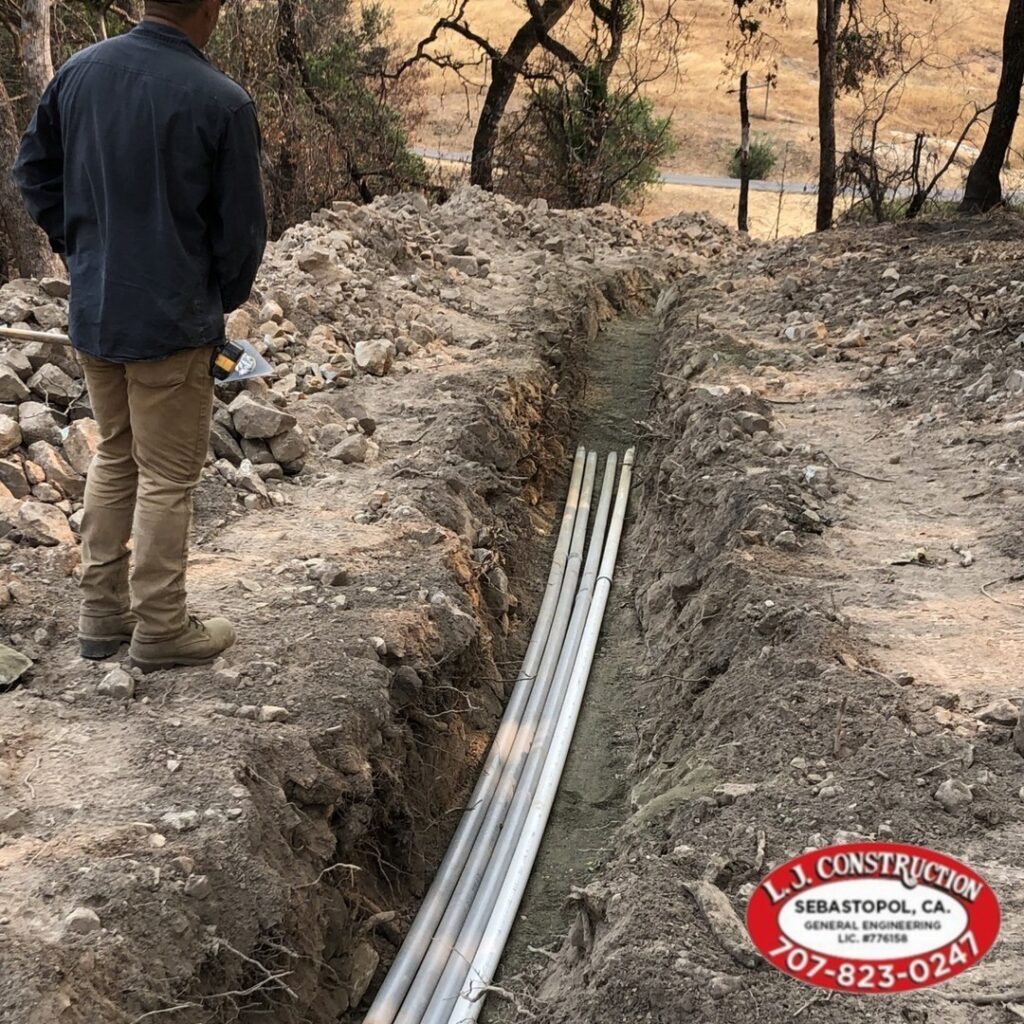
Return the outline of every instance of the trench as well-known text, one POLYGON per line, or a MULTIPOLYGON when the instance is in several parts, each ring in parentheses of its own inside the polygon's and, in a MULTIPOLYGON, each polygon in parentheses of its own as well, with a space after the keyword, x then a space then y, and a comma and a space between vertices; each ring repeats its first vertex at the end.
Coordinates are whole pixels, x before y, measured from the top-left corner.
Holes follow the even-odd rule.
MULTIPOLYGON (((630 506, 613 584, 583 705, 551 817, 495 983, 512 977, 518 990, 549 961, 530 948, 559 946, 569 918, 566 900, 574 886, 584 886, 612 853, 612 838, 628 813, 627 766, 635 750, 636 731, 627 682, 642 659, 644 649, 635 613, 633 543, 629 530, 640 509, 630 506)), ((563 382, 570 400, 549 406, 537 437, 565 454, 580 444, 603 455, 615 450, 621 454, 637 440, 637 422, 646 417, 652 396, 660 330, 650 311, 658 289, 647 281, 636 294, 612 305, 629 309, 633 297, 640 313, 621 311, 589 340, 567 345, 569 357, 563 382)), ((507 555, 527 605, 517 633, 532 628, 536 615, 535 599, 542 593, 555 539, 553 530, 547 543, 514 542, 507 555)), ((450 815, 427 830, 419 830, 407 852, 424 868, 439 863, 454 821, 450 815)), ((544 464, 565 468, 545 475, 541 518, 548 524, 559 515, 568 479, 568 459, 544 464)), ((393 941, 391 955, 387 951, 365 998, 341 1017, 349 1024, 361 1024, 399 946, 393 941)), ((411 793, 421 786, 436 787, 442 777, 444 760, 458 755, 453 748, 432 761, 433 769, 413 783, 411 793)), ((498 1022, 515 1019, 513 1009, 492 998, 484 1008, 482 1019, 498 1022)), ((478 740, 491 731, 490 722, 476 722, 478 740)), ((509 636, 506 658, 518 650, 518 641, 509 636)), ((384 907, 388 894, 374 890, 371 895, 384 907)), ((424 886, 434 872, 422 871, 424 886)), ((465 779, 467 795, 475 779, 465 779)))
MULTIPOLYGON (((631 506, 600 640, 566 766, 538 856, 495 982, 516 992, 548 961, 537 949, 556 950, 569 924, 567 900, 574 886, 584 887, 611 854, 613 836, 628 814, 627 768, 635 746, 634 714, 625 682, 641 661, 644 648, 635 612, 633 550, 630 529, 638 511, 631 506)), ((576 362, 580 393, 575 404, 572 442, 601 452, 622 451, 637 440, 637 421, 644 420, 651 402, 659 336, 656 320, 624 315, 607 324, 589 344, 580 348, 576 362)), ((491 998, 481 1016, 482 1021, 503 1024, 519 1019, 513 1006, 491 998)))

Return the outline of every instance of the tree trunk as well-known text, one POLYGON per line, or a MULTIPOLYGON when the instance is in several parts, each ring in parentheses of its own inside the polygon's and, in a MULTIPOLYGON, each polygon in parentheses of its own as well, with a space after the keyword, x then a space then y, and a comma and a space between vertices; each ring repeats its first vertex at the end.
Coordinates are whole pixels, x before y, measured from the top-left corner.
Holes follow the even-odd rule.
POLYGON ((744 71, 741 75, 740 80, 739 98, 741 122, 741 139, 740 172, 741 181, 738 216, 738 230, 742 232, 749 232, 748 219, 750 182, 750 119, 748 99, 748 72, 744 71))
POLYGON ((968 176, 964 197, 959 208, 961 212, 976 213, 988 211, 1002 203, 1000 175, 1013 135, 1018 116, 1024 72, 1024 0, 1010 0, 1004 28, 1002 68, 994 111, 985 142, 968 176))
MULTIPOLYGON (((367 182, 365 174, 357 166, 353 152, 345 143, 346 134, 338 118, 329 106, 317 92, 303 50, 296 21, 296 0, 279 0, 278 5, 276 52, 278 60, 278 79, 282 82, 281 68, 292 68, 297 75, 302 89, 314 112, 332 128, 341 150, 348 176, 362 201, 367 204, 373 201, 374 195, 367 182)), ((294 161, 290 154, 284 156, 282 162, 293 165, 294 161)), ((285 145, 292 145, 292 140, 286 136, 285 145)), ((298 131, 293 123, 289 128, 298 131)))
POLYGON ((471 170, 471 183, 488 190, 493 189, 493 162, 499 128, 507 106, 527 60, 540 42, 542 34, 550 30, 572 6, 573 0, 546 0, 540 7, 541 25, 533 16, 519 29, 500 60, 492 63, 491 75, 473 142, 471 170))
POLYGON ((837 88, 837 40, 839 8, 842 0, 817 0, 817 36, 819 75, 819 140, 820 148, 818 193, 816 227, 818 231, 830 230, 833 221, 837 174, 835 112, 837 88))
POLYGON ((37 101, 53 77, 54 71, 50 40, 51 0, 22 0, 21 9, 21 45, 26 83, 30 89, 32 101, 37 101))
POLYGON ((28 215, 11 174, 11 169, 19 144, 19 133, 12 103, 1 78, 0 81, 0 155, 0 218, 0 233, 3 237, 10 265, 7 269, 8 273, 24 277, 45 276, 57 272, 60 266, 58 258, 53 254, 44 233, 34 225, 28 215))

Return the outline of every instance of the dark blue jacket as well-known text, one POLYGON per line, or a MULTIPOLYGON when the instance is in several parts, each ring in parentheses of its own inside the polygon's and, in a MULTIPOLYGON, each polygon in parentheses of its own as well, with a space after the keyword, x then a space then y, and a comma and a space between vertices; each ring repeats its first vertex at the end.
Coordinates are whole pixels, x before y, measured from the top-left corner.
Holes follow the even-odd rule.
POLYGON ((214 68, 180 30, 147 20, 130 32, 80 51, 62 66, 46 90, 22 141, 14 172, 30 214, 48 235, 54 251, 66 255, 71 282, 70 335, 75 346, 97 357, 117 362, 162 358, 180 350, 218 342, 224 337, 223 314, 241 305, 249 295, 266 243, 266 221, 259 166, 260 136, 252 100, 240 86, 214 68))

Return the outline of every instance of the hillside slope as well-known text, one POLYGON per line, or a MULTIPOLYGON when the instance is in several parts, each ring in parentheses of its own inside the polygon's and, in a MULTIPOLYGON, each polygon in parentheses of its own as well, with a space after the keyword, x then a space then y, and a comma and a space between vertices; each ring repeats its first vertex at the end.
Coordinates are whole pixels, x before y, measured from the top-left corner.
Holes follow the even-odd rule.
MULTIPOLYGON (((983 106, 993 100, 1000 69, 1001 37, 1005 3, 1000 0, 981 0, 971 6, 969 19, 964 19, 964 6, 951 0, 898 0, 897 9, 914 31, 934 37, 934 66, 918 71, 888 129, 894 133, 924 131, 940 139, 957 136, 963 106, 976 101, 983 106)), ((720 174, 738 135, 737 97, 729 93, 736 80, 724 70, 725 41, 735 33, 729 21, 729 0, 683 0, 674 5, 690 25, 682 67, 682 82, 666 77, 649 87, 661 113, 672 113, 681 146, 669 169, 695 173, 720 174)), ((772 25, 777 41, 778 85, 770 94, 767 120, 759 91, 752 102, 755 131, 770 135, 781 157, 789 145, 787 175, 791 179, 813 177, 817 165, 815 7, 813 0, 789 0, 787 25, 772 25)), ((425 83, 427 112, 414 136, 418 145, 467 149, 472 139, 472 123, 478 108, 483 69, 470 69, 470 88, 465 91, 454 75, 431 68, 425 83)), ((508 40, 525 16, 523 4, 501 0, 469 0, 471 27, 498 45, 508 40)), ((396 15, 396 26, 411 53, 413 42, 425 36, 448 4, 421 0, 388 0, 396 15)), ((849 98, 840 105, 841 122, 846 125, 859 107, 849 98)), ((456 53, 471 53, 470 44, 451 35, 446 43, 456 53)), ((562 26, 567 38, 577 37, 582 30, 578 24, 562 26)), ((664 11, 666 0, 654 0, 652 11, 664 11)), ((751 72, 754 82, 764 77, 760 67, 751 72)))

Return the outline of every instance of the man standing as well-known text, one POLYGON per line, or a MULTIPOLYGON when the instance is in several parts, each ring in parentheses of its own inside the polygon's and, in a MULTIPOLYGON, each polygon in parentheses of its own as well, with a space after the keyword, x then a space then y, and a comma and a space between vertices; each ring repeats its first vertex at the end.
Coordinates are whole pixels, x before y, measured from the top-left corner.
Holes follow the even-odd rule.
POLYGON ((202 53, 218 22, 221 0, 147 0, 145 20, 130 32, 79 52, 62 66, 46 90, 22 142, 14 173, 30 213, 66 260, 71 280, 70 334, 84 372, 101 439, 88 474, 82 528, 82 600, 78 639, 84 658, 107 659, 129 640, 131 661, 145 671, 210 662, 235 641, 234 628, 225 618, 201 621, 187 613, 185 579, 193 494, 206 458, 213 400, 212 358, 224 337, 223 316, 248 298, 266 243, 266 222, 259 168, 260 136, 252 100, 241 87, 212 67, 202 53), (135 566, 129 587, 129 538, 133 538, 135 566))

